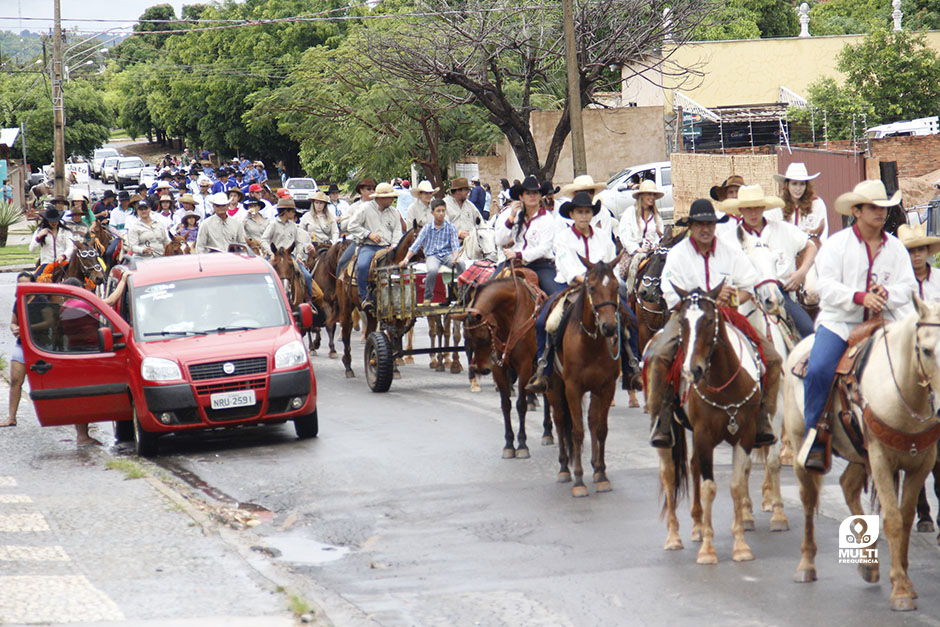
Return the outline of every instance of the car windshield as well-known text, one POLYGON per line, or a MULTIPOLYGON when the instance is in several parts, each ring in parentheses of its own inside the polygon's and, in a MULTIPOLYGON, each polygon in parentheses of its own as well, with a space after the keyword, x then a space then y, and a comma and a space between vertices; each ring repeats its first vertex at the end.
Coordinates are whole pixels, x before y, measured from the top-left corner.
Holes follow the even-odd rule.
POLYGON ((284 326, 291 322, 275 279, 268 273, 203 277, 150 285, 135 289, 133 300, 133 323, 138 341, 155 341, 172 338, 250 329, 284 326))
POLYGON ((295 180, 288 181, 287 187, 294 189, 314 189, 316 186, 314 180, 304 179, 299 179, 295 180))
POLYGON ((109 166, 107 167, 115 166, 118 162, 118 158, 116 157, 110 157, 106 159, 105 159, 103 163, 104 166, 109 166))
POLYGON ((120 160, 118 165, 119 169, 123 169, 141 167, 142 163, 142 160, 138 158, 134 159, 124 159, 120 160))
POLYGON ((94 159, 101 159, 109 157, 116 156, 120 153, 113 149, 99 149, 94 152, 94 159))

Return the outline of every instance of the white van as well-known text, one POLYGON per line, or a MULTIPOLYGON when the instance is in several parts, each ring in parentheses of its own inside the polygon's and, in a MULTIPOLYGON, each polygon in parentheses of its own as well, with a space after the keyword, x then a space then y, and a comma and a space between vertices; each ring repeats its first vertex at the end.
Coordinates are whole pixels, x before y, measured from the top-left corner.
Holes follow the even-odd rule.
POLYGON ((909 121, 903 121, 880 125, 867 129, 865 133, 867 139, 877 139, 889 137, 912 136, 922 136, 936 134, 940 131, 940 126, 938 126, 938 116, 933 116, 909 121))

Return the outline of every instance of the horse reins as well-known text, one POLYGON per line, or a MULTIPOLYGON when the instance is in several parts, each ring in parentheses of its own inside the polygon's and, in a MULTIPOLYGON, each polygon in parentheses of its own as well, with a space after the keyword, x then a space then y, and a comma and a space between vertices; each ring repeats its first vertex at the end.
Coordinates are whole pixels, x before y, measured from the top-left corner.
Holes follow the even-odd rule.
POLYGON ((617 322, 616 349, 616 353, 611 352, 610 341, 605 339, 605 344, 607 348, 608 354, 614 361, 619 360, 621 349, 621 318, 619 308, 619 302, 615 301, 605 301, 599 304, 595 305, 592 297, 592 292, 586 280, 582 284, 594 316, 595 324, 595 330, 592 332, 585 327, 583 320, 583 314, 579 322, 582 331, 592 339, 597 339, 601 325, 599 315, 598 309, 602 307, 609 306, 614 307, 617 322))

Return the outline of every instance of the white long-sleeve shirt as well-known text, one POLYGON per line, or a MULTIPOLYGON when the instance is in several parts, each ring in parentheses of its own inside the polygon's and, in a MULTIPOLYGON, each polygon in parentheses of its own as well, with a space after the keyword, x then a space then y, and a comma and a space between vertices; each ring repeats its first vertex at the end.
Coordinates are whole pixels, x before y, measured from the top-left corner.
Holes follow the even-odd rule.
MULTIPOLYGON (((779 221, 765 220, 764 226, 759 234, 751 230, 742 222, 741 227, 750 234, 756 237, 773 252, 776 274, 774 278, 783 281, 796 270, 795 257, 807 244, 809 237, 806 233, 790 223, 779 221)), ((759 277, 763 279, 771 277, 759 277)))
POLYGON ((678 287, 686 292, 699 288, 706 291, 714 289, 722 282, 738 289, 752 293, 758 278, 756 271, 739 246, 733 245, 717 236, 713 239, 712 249, 705 255, 700 254, 689 236, 669 250, 663 271, 661 284, 664 297, 669 308, 675 307, 682 300, 674 288, 678 287))
POLYGON ((476 206, 467 199, 460 206, 452 196, 448 195, 444 199, 446 207, 446 218, 454 225, 458 232, 474 230, 483 221, 480 213, 476 206))
POLYGON ((388 246, 396 244, 402 236, 401 217, 394 205, 390 205, 383 210, 379 208, 378 203, 374 200, 360 204, 348 225, 349 234, 362 244, 364 243, 376 246, 388 246), (379 242, 367 240, 368 236, 373 233, 378 234, 380 238, 379 242))
POLYGON ((63 255, 67 258, 71 257, 74 247, 74 242, 68 230, 59 227, 55 237, 52 236, 51 232, 45 235, 44 241, 40 244, 37 238, 38 233, 43 229, 37 229, 29 245, 29 252, 34 253, 39 252, 39 260, 40 264, 46 264, 51 263, 63 255))
POLYGON ((616 248, 609 234, 599 229, 591 229, 590 237, 586 237, 572 227, 567 229, 557 231, 554 238, 553 247, 556 270, 555 282, 569 284, 578 276, 584 275, 587 270, 578 257, 582 257, 593 263, 612 261, 616 256, 616 248))
POLYGON ((498 218, 495 225, 495 234, 497 246, 501 248, 508 248, 520 254, 524 263, 529 263, 539 259, 551 259, 553 255, 553 245, 556 228, 554 219, 549 211, 541 209, 529 220, 524 223, 521 229, 517 234, 514 222, 511 218, 511 209, 506 209, 498 218))
POLYGON ((818 236, 821 242, 826 241, 828 228, 827 219, 827 208, 822 198, 816 197, 813 201, 810 214, 807 216, 800 216, 798 210, 794 211, 789 220, 784 220, 783 216, 783 212, 781 208, 775 208, 765 212, 765 217, 769 220, 776 220, 788 222, 808 233, 815 231, 821 224, 824 225, 821 234, 818 236))
POLYGON ((816 329, 823 325, 846 341, 852 329, 867 318, 867 311, 859 302, 872 285, 881 285, 888 291, 888 299, 882 315, 887 321, 901 319, 912 310, 912 294, 919 290, 906 248, 898 239, 888 234, 883 234, 881 248, 872 260, 869 255, 868 247, 861 238, 856 226, 842 230, 830 237, 823 245, 815 261, 819 276, 820 311, 816 319, 816 329))
POLYGON ((658 212, 653 214, 637 223, 636 206, 631 206, 624 211, 619 224, 619 235, 622 246, 629 254, 634 254, 644 242, 648 242, 654 247, 658 245, 663 231, 663 224, 658 212))
POLYGON ((927 277, 922 281, 918 281, 919 290, 918 294, 921 299, 928 302, 933 302, 940 301, 940 272, 936 271, 928 263, 927 270, 927 277))

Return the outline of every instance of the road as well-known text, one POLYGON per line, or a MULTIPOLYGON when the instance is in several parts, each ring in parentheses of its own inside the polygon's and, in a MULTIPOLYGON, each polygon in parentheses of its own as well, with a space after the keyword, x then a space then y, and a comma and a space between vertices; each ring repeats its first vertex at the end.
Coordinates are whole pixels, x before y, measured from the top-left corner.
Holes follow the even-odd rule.
MULTIPOLYGON (((847 514, 835 472, 827 477, 817 527, 819 582, 801 585, 791 582, 799 557, 803 522, 792 470, 784 467, 783 482, 790 532, 768 532, 769 513, 757 512, 757 529, 746 537, 757 559, 742 564, 731 561, 730 450, 723 446, 715 457, 719 493, 714 507, 718 566, 696 565, 697 544, 691 542, 687 500, 679 517, 685 551, 664 552, 665 526, 659 519, 658 456, 647 444, 649 420, 640 410, 628 409, 626 395, 619 391, 610 415, 606 462, 613 492, 582 498, 571 498, 570 484, 556 484, 557 448, 539 446, 541 408, 527 420, 531 459, 501 459, 503 425, 497 397, 487 377, 481 393, 470 394, 466 376, 429 371, 426 356, 418 356, 386 394, 371 394, 362 375, 362 342, 353 340, 353 364, 358 378, 345 379, 341 364, 321 353, 313 358, 318 381, 320 434, 315 440, 297 441, 289 424, 206 436, 166 439, 154 466, 184 480, 210 504, 236 505, 259 514, 261 522, 244 540, 269 567, 285 574, 338 625, 654 625, 658 624, 807 625, 850 621, 856 625, 940 624, 940 556, 934 534, 913 534, 910 573, 919 595, 919 611, 901 616, 889 612, 887 567, 879 584, 865 584, 852 566, 837 563, 838 525, 847 514)), ((0 312, 12 304, 12 275, 0 275, 0 312)), ((762 469, 756 465, 750 485, 758 503, 762 469)), ((425 326, 419 325, 416 345, 426 345, 425 326)), ((0 346, 8 355, 11 339, 0 336, 0 346)), ((112 455, 129 456, 127 449, 114 448, 112 455)))

